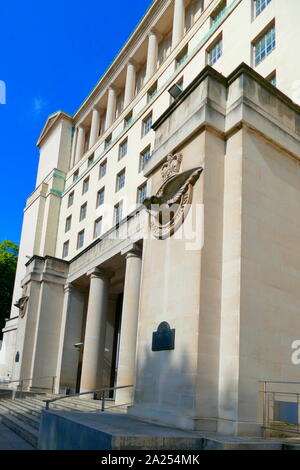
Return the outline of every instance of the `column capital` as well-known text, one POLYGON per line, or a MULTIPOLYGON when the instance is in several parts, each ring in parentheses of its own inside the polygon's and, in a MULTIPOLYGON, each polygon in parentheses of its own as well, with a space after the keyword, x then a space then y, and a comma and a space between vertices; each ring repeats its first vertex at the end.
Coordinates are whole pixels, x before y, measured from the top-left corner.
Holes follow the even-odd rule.
POLYGON ((93 278, 107 279, 108 280, 112 278, 114 274, 112 271, 105 269, 106 270, 96 267, 88 271, 86 274, 88 277, 93 278))
POLYGON ((75 288, 74 287, 71 283, 66 283, 68 284, 65 284, 64 288, 64 292, 67 293, 73 292, 71 291, 75 288))
POLYGON ((132 243, 122 250, 121 253, 122 256, 126 256, 126 260, 129 257, 137 257, 141 258, 142 254, 142 250, 141 249, 136 243, 132 243))
POLYGON ((127 62, 127 65, 131 65, 135 67, 135 68, 139 66, 137 65, 139 65, 137 61, 131 57, 130 57, 127 62))
POLYGON ((156 36, 157 40, 161 41, 163 39, 164 35, 155 28, 153 28, 149 31, 148 36, 148 37, 152 36, 156 36))

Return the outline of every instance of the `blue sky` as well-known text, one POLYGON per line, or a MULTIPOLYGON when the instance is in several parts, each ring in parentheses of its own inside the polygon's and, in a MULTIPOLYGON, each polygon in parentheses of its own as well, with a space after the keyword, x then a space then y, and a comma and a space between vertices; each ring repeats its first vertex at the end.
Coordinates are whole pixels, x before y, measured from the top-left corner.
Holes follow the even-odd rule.
POLYGON ((153 0, 138 0, 106 2, 98 0, 52 0, 51 2, 31 1, 24 2, 19 0, 15 2, 1 2, 0 27, 0 79, 6 83, 6 104, 0 104, 0 146, 1 168, 0 200, 2 201, 2 213, 0 219, 0 240, 9 239, 19 244, 23 215, 26 199, 34 189, 39 155, 36 142, 48 116, 59 109, 71 114, 75 112, 110 64, 151 4, 153 0))

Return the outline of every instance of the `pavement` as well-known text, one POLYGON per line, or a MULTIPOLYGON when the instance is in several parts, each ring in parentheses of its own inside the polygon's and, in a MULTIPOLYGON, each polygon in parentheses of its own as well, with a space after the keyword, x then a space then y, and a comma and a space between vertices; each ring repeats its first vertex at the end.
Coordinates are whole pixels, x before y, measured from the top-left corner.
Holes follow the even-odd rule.
POLYGON ((0 450, 35 450, 31 445, 26 442, 15 433, 8 428, 2 424, 0 422, 0 450))

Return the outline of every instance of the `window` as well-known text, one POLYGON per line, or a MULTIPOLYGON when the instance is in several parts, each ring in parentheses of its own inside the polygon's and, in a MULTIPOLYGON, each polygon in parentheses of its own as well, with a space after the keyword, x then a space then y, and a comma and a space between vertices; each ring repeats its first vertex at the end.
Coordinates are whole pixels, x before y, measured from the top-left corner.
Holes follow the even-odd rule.
POLYGON ((142 137, 143 137, 151 130, 152 124, 152 111, 151 114, 150 114, 143 120, 142 125, 142 137))
POLYGON ((143 185, 138 188, 137 197, 137 203, 142 205, 147 196, 147 183, 144 183, 143 185))
POLYGON ((88 168, 93 164, 94 160, 94 155, 93 155, 89 157, 88 160, 87 166, 88 168))
POLYGON ((94 224, 94 239, 99 237, 101 235, 102 231, 102 217, 101 217, 97 219, 94 224))
POLYGON ((79 170, 76 170, 76 172, 74 172, 73 177, 73 182, 77 181, 79 177, 79 170))
POLYGON ((62 258, 66 258, 68 256, 69 252, 69 241, 66 241, 63 245, 63 249, 62 258))
POLYGON ((79 221, 81 221, 85 219, 87 214, 87 203, 86 203, 82 205, 80 209, 80 216, 79 221))
POLYGON ((125 169, 124 169, 119 173, 117 174, 116 183, 116 192, 118 191, 125 186, 125 169))
POLYGON ((110 134, 105 140, 104 149, 106 150, 110 145, 112 141, 112 134, 110 134))
POLYGON ((143 152, 142 151, 140 155, 139 168, 139 172, 141 172, 145 166, 148 161, 150 160, 151 156, 151 147, 149 146, 143 152))
POLYGON ((208 64, 211 66, 213 66, 222 55, 223 49, 223 42, 221 37, 213 46, 209 51, 208 49, 208 64))
POLYGON ((124 129, 125 129, 131 124, 133 117, 132 112, 131 112, 125 117, 124 122, 124 129))
POLYGON ((82 194, 84 194, 88 191, 89 187, 89 177, 87 178, 83 181, 82 192, 82 194))
POLYGON ((176 69, 182 65, 184 63, 188 56, 188 46, 185 46, 184 48, 176 58, 175 61, 175 67, 176 69))
POLYGON ((271 84, 276 87, 276 71, 275 71, 267 77, 266 78, 267 81, 271 84))
POLYGON ((118 160, 122 159, 127 153, 128 144, 128 140, 127 139, 121 143, 119 147, 119 151, 118 160))
POLYGON ((122 219, 123 206, 123 202, 121 201, 115 206, 114 211, 114 221, 115 225, 119 224, 122 219))
POLYGON ((260 14, 267 6, 271 1, 272 0, 254 0, 254 16, 256 17, 260 15, 260 14))
POLYGON ((71 228, 72 215, 71 217, 71 215, 66 219, 65 228, 65 232, 68 232, 71 228))
POLYGON ((107 168, 107 160, 104 161, 104 162, 100 164, 99 171, 99 179, 103 178, 106 174, 107 168))
POLYGON ((104 204, 105 190, 105 188, 103 188, 97 192, 96 207, 97 208, 102 205, 104 204))
POLYGON ((181 77, 181 79, 176 82, 168 91, 170 95, 170 104, 172 104, 181 94, 183 90, 183 77, 181 77))
POLYGON ((261 62, 275 49, 276 45, 275 25, 274 25, 266 31, 254 44, 254 56, 255 66, 256 66, 261 62))
POLYGON ((214 11, 211 16, 211 24, 213 25, 219 21, 223 16, 225 12, 226 8, 226 1, 221 1, 217 8, 214 11))
POLYGON ((82 230, 82 231, 78 233, 77 244, 77 249, 79 249, 83 247, 84 243, 84 230, 82 230))
POLYGON ((68 208, 72 206, 74 202, 74 191, 73 191, 69 194, 68 201, 68 208))
POLYGON ((155 84, 148 90, 147 97, 147 103, 149 103, 156 94, 157 92, 157 82, 155 82, 155 84))

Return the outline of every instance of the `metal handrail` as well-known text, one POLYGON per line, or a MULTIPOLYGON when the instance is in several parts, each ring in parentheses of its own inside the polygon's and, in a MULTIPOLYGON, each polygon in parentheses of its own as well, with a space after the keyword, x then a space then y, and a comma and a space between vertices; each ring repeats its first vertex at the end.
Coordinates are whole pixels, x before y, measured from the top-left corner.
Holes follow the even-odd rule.
POLYGON ((100 389, 86 392, 82 392, 74 394, 65 395, 50 399, 44 400, 42 401, 46 403, 46 410, 49 410, 49 404, 56 401, 73 397, 76 397, 84 395, 89 395, 94 394, 101 393, 101 402, 102 400, 101 411, 104 412, 105 410, 105 393, 112 390, 115 390, 134 387, 134 385, 125 385, 127 386, 107 387, 100 389))

